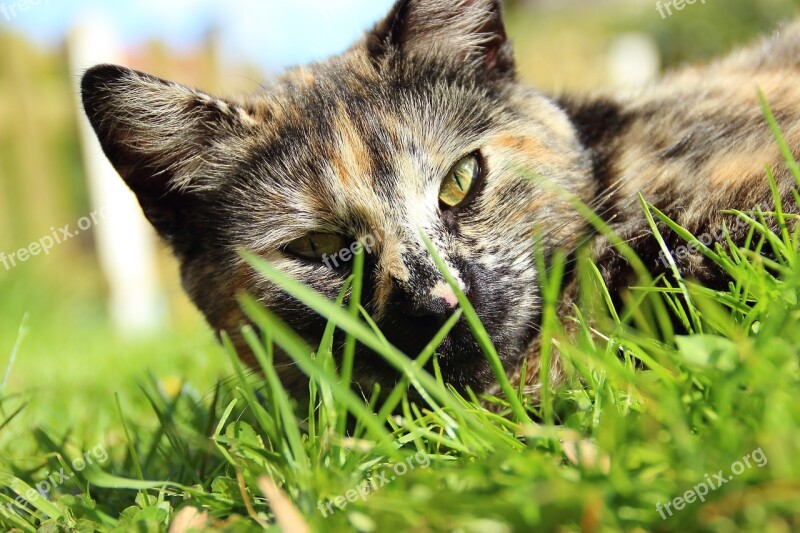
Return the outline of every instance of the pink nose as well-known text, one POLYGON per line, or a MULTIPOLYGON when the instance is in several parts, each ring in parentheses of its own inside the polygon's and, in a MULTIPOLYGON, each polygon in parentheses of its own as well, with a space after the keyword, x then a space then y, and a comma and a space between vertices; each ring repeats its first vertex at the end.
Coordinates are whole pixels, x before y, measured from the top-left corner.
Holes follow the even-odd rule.
POLYGON ((453 290, 447 283, 442 282, 436 285, 431 292, 432 296, 440 298, 445 301, 449 309, 455 308, 458 304, 458 300, 453 290))
POLYGON ((442 291, 439 296, 446 302, 448 307, 452 308, 458 305, 458 299, 455 294, 448 284, 447 288, 442 291))

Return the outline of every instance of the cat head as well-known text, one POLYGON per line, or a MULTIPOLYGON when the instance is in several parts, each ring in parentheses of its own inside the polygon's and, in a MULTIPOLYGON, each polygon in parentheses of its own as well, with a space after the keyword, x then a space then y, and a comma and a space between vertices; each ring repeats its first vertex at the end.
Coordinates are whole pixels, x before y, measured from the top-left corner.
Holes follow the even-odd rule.
MULTIPOLYGON (((387 17, 349 50, 327 61, 290 70, 257 95, 234 99, 219 98, 125 68, 105 65, 91 68, 82 79, 84 108, 108 158, 138 198, 145 215, 178 257, 185 289, 215 330, 227 330, 247 358, 239 330, 245 319, 235 299, 242 291, 254 295, 313 345, 321 338, 325 321, 255 273, 239 256, 242 249, 256 253, 284 272, 333 299, 339 292, 352 267, 344 249, 357 239, 367 244, 363 303, 389 340, 413 358, 431 339, 456 306, 455 297, 426 250, 419 231, 427 234, 477 311, 508 369, 519 363, 536 334, 540 310, 534 237, 539 234, 546 254, 558 247, 573 248, 583 231, 583 223, 556 188, 586 199, 592 193, 586 156, 566 115, 550 100, 518 83, 497 0, 399 0, 387 17)), ((477 342, 462 318, 438 350, 443 377, 458 388, 484 389, 493 379, 477 342)), ((391 385, 398 377, 380 357, 363 349, 357 353, 353 381, 368 389, 374 382, 391 385)), ((301 393, 306 380, 287 364, 282 377, 287 385, 301 393)))

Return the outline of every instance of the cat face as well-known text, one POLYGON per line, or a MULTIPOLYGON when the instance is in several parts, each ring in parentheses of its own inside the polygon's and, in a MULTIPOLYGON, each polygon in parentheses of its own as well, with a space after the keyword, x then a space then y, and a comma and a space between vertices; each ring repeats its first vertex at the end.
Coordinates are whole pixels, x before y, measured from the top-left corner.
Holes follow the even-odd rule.
MULTIPOLYGON (((400 0, 385 20, 347 52, 326 62, 290 70, 261 94, 237 100, 223 100, 122 67, 102 66, 87 71, 81 88, 86 112, 109 159, 138 197, 145 214, 179 257, 184 287, 215 329, 228 331, 246 359, 248 353, 237 331, 245 320, 235 301, 237 294, 248 291, 313 344, 319 342, 325 323, 321 318, 253 272, 238 255, 244 248, 331 298, 336 297, 351 269, 348 246, 357 239, 367 245, 363 302, 390 342, 414 358, 456 308, 456 299, 425 248, 419 232, 427 233, 481 318, 505 364, 510 368, 521 359, 535 334, 540 310, 533 236, 540 235, 546 255, 560 245, 571 250, 582 234, 584 225, 557 190, 564 190, 587 201, 591 198, 590 165, 571 124, 554 103, 515 82, 512 54, 501 21, 500 7, 495 0, 400 0)), ((463 318, 439 348, 439 360, 445 379, 458 388, 484 389, 493 379, 478 345, 463 318)), ((373 383, 394 384, 396 374, 376 355, 362 349, 356 356, 354 380, 367 390, 373 383)), ((281 369, 286 386, 303 390, 305 379, 288 366, 281 369)))

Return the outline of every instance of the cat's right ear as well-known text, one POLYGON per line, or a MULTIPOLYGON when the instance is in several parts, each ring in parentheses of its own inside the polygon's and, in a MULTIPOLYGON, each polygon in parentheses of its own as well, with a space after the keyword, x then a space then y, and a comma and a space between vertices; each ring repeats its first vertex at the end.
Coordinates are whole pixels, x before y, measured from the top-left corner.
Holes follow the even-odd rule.
POLYGON ((511 45, 505 31, 500 0, 398 0, 387 17, 367 35, 367 51, 373 58, 380 59, 393 51, 402 54, 437 55, 443 58, 460 61, 465 67, 479 69, 490 78, 505 78, 514 76, 515 67, 511 45))
POLYGON ((110 65, 99 65, 88 70, 82 78, 81 93, 84 109, 106 155, 119 174, 136 195, 147 217, 165 239, 172 244, 184 231, 191 204, 205 191, 220 187, 237 154, 241 152, 245 140, 256 122, 243 110, 235 105, 176 84, 127 68, 110 65))

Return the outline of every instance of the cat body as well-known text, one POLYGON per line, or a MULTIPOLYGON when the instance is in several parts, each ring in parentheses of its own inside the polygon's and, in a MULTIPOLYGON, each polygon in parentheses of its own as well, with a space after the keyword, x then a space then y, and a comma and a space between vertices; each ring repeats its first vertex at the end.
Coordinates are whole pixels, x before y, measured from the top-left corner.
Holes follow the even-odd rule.
MULTIPOLYGON (((534 240, 540 242, 547 258, 560 249, 571 255, 581 244, 591 240, 595 258, 613 292, 623 291, 630 278, 627 265, 576 210, 573 197, 594 208, 641 256, 655 275, 668 270, 642 212, 638 193, 696 235, 721 227, 723 210, 773 205, 763 167, 771 166, 783 197, 790 198, 793 181, 764 120, 755 91, 758 84, 769 101, 792 148, 800 143, 800 90, 792 82, 800 64, 800 27, 790 25, 775 37, 711 65, 681 70, 638 92, 550 98, 518 82, 497 0, 399 0, 387 17, 349 50, 327 61, 290 70, 256 95, 225 100, 119 66, 97 66, 84 75, 82 93, 85 110, 110 161, 137 195, 146 216, 179 258, 184 288, 215 330, 229 332, 245 361, 250 357, 238 329, 247 322, 235 299, 241 292, 251 293, 314 346, 326 322, 254 272, 238 252, 248 249, 331 299, 338 295, 349 273, 349 261, 325 261, 355 240, 373 239, 365 258, 364 305, 391 343, 415 357, 457 307, 455 297, 424 246, 420 232, 427 234, 482 320, 510 376, 526 361, 536 370, 541 303, 534 240)), ((459 389, 488 390, 494 377, 463 318, 437 351, 444 378, 459 389)), ((398 376, 381 358, 360 347, 355 360, 354 383, 367 391, 376 383, 391 385, 398 376)), ((676 259, 682 275, 717 284, 720 275, 695 252, 676 259)), ((278 364, 285 385, 301 395, 308 382, 295 366, 278 364)), ((664 230, 669 246, 679 246, 678 238, 664 230)))

